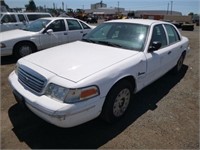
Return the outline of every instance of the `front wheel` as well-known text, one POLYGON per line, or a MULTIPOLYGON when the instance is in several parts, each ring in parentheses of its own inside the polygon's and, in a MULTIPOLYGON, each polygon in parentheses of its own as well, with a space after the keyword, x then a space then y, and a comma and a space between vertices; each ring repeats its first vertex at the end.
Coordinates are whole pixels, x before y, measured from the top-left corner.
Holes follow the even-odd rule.
POLYGON ((102 111, 101 115, 102 119, 109 123, 115 122, 116 121, 120 119, 125 113, 129 105, 130 101, 133 97, 133 88, 131 84, 127 80, 123 80, 115 85, 110 91, 106 97, 106 98, 102 111))
POLYGON ((20 43, 16 45, 14 49, 14 53, 15 57, 20 58, 28 55, 34 52, 36 48, 35 47, 32 43, 24 42, 22 43, 20 43))

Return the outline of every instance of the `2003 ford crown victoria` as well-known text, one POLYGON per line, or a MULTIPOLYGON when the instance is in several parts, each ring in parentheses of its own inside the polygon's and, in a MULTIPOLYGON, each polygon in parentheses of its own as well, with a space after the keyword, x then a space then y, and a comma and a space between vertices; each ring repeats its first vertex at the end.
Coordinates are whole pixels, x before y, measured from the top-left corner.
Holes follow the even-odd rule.
POLYGON ((91 31, 94 27, 95 26, 91 26, 84 22, 78 19, 73 18, 59 17, 49 17, 47 18, 42 18, 35 21, 31 23, 23 30, 18 29, 16 30, 8 31, 0 33, 1 40, 0 41, 0 46, 1 56, 15 55, 18 59, 19 58, 40 50, 58 45, 59 45, 71 42, 78 40, 81 40, 83 36, 91 31))
POLYGON ((152 20, 132 19, 126 20, 119 20, 109 21, 101 24, 84 37, 82 41, 78 41, 51 48, 47 50, 32 54, 21 59, 17 62, 16 70, 10 74, 9 79, 14 94, 17 100, 26 104, 27 107, 37 115, 48 122, 60 127, 72 127, 83 123, 93 119, 100 115, 106 122, 114 122, 121 118, 125 113, 134 94, 160 77, 173 68, 174 73, 180 71, 186 54, 189 50, 189 42, 187 38, 180 35, 179 31, 170 23, 152 20))

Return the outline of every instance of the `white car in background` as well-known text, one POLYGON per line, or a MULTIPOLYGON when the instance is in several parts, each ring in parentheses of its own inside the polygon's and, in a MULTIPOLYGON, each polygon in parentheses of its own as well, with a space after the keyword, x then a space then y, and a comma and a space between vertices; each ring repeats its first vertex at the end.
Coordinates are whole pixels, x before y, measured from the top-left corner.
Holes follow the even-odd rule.
POLYGON ((24 57, 18 61, 16 69, 10 74, 9 79, 12 89, 17 101, 26 105, 33 112, 48 122, 60 127, 70 127, 78 125, 100 116, 108 122, 113 122, 118 120, 125 114, 130 102, 133 98, 133 94, 139 91, 159 78, 172 69, 176 73, 180 72, 182 67, 184 58, 189 50, 189 39, 181 35, 175 26, 169 23, 155 20, 135 19, 128 19, 126 20, 115 20, 100 24, 88 34, 84 37, 82 41, 78 41, 71 43, 58 46, 24 57))
POLYGON ((59 17, 50 17, 46 18, 42 18, 35 21, 31 23, 24 29, 19 29, 8 31, 7 31, 0 33, 0 40, 1 56, 15 55, 18 59, 19 58, 40 50, 52 47, 58 45, 71 42, 78 40, 81 40, 83 36, 90 32, 94 27, 78 19, 73 18, 59 17))
POLYGON ((0 12, 0 31, 2 32, 10 30, 19 29, 21 29, 25 27, 30 23, 35 20, 39 19, 40 18, 48 17, 52 17, 50 13, 40 12, 25 12, 21 13, 15 12, 0 12))

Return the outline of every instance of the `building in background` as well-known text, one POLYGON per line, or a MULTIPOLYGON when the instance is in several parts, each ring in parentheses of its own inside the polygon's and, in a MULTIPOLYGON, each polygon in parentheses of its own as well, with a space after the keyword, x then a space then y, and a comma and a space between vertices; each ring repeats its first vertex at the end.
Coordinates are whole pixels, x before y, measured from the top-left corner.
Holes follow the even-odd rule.
POLYGON ((101 2, 93 4, 91 4, 91 9, 93 9, 106 8, 107 6, 107 4, 106 4, 101 1, 101 2))

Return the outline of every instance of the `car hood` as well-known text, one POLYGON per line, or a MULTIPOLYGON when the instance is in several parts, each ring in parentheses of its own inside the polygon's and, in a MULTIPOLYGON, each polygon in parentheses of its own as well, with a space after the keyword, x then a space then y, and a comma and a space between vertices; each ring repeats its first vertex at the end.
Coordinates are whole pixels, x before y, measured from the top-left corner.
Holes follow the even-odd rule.
POLYGON ((104 69, 109 67, 125 59, 137 54, 140 52, 128 50, 112 47, 90 43, 79 41, 78 41, 70 43, 54 47, 25 57, 23 59, 30 62, 55 74, 61 77, 65 78, 74 82, 77 82, 104 69))
POLYGON ((26 30, 14 29, 16 30, 4 31, 6 32, 1 32, 0 35, 2 37, 2 41, 4 41, 16 39, 23 38, 29 36, 31 36, 35 34, 35 32, 25 31, 26 30))

